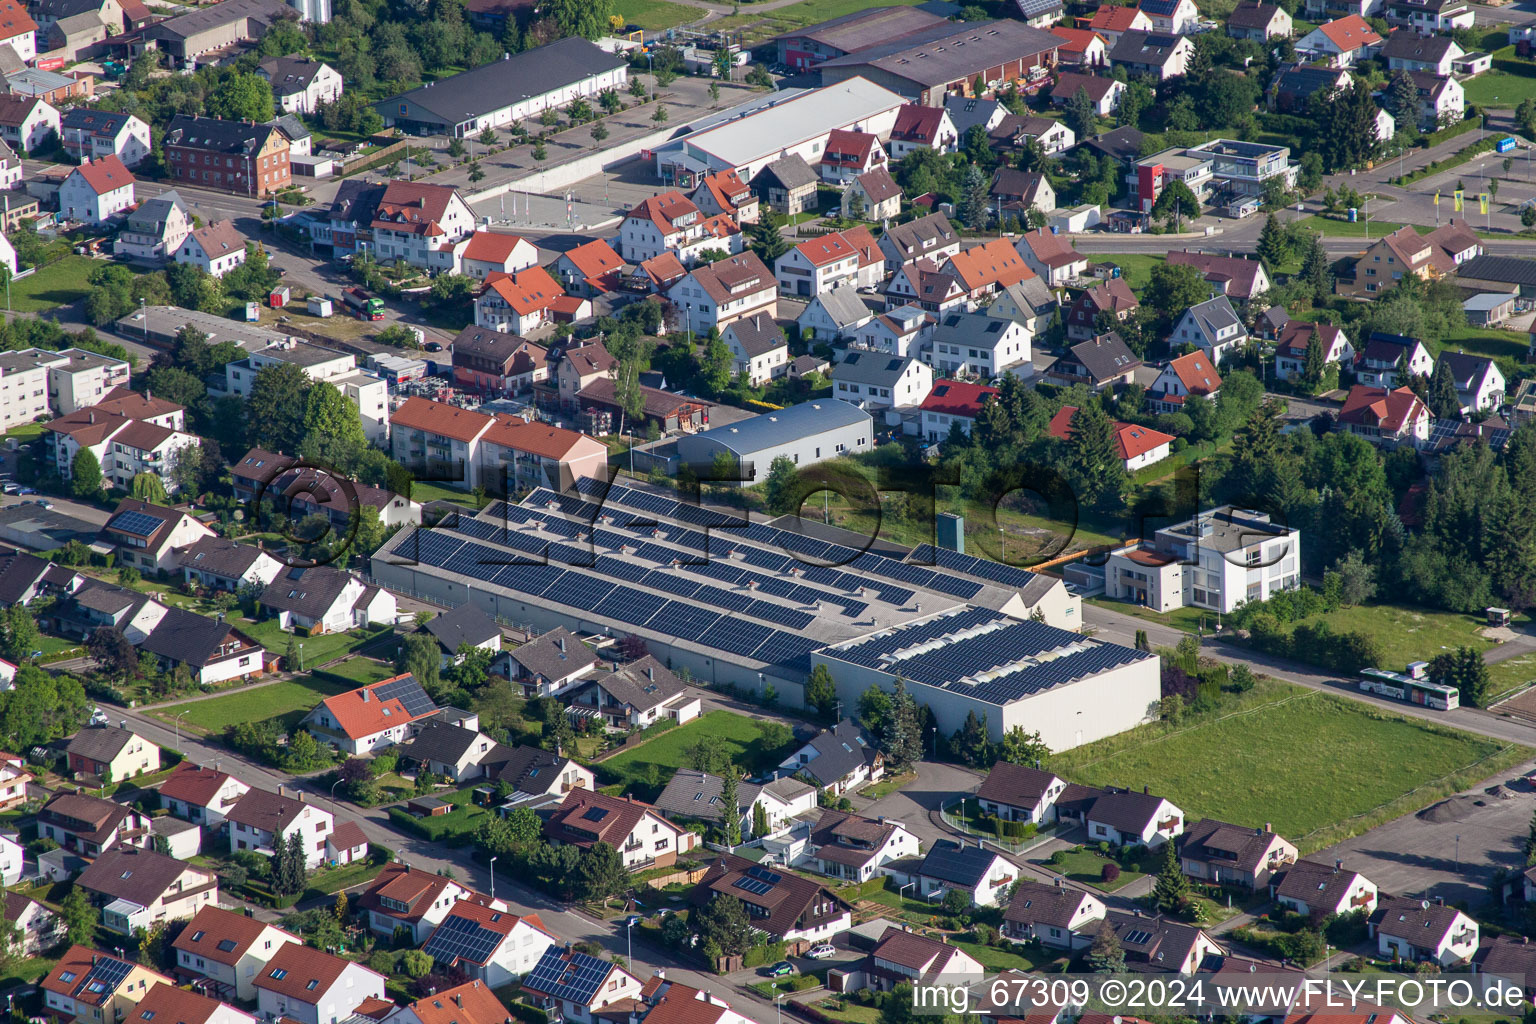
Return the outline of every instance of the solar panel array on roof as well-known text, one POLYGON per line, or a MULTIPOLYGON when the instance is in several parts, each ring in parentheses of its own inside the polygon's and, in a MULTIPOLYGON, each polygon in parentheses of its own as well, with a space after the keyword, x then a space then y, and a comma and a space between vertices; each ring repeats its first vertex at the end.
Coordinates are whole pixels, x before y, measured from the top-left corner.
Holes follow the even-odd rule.
POLYGON ((125 511, 113 517, 109 523, 109 527, 140 536, 148 536, 165 524, 165 519, 140 511, 125 511))
POLYGON ((125 961, 102 955, 93 958, 93 964, 84 976, 76 992, 85 991, 97 994, 114 992, 131 970, 133 965, 125 961))
POLYGON ((470 919, 458 916, 450 916, 435 928, 423 950, 437 962, 450 967, 460 958, 478 965, 484 965, 502 939, 501 935, 470 919))
POLYGON ((575 952, 563 953, 559 947, 551 946, 523 983, 525 987, 580 1006, 589 1004, 613 966, 590 955, 575 952))
POLYGON ((1039 575, 1029 570, 990 560, 967 555, 948 549, 925 544, 913 550, 909 557, 909 562, 935 562, 938 566, 996 582, 1014 589, 1021 589, 1040 580, 1039 575))
POLYGON ((407 676, 403 678, 374 686, 372 692, 378 701, 399 700, 408 714, 413 717, 430 713, 437 707, 414 676, 407 676))

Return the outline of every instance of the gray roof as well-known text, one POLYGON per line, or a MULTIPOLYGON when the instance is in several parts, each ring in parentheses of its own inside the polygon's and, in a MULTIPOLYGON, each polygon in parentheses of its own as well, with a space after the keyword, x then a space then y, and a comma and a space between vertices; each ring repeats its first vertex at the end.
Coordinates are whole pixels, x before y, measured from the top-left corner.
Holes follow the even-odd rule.
POLYGON ((524 792, 537 792, 549 788, 545 783, 534 784, 541 775, 546 781, 550 775, 561 773, 570 762, 568 758, 543 749, 525 745, 519 745, 514 747, 499 747, 495 760, 499 765, 493 776, 498 781, 506 781, 517 790, 524 792))
POLYGON ((258 65, 258 72, 270 82, 274 94, 279 97, 303 92, 313 81, 325 64, 311 57, 288 56, 264 59, 258 65))
POLYGON ((139 645, 140 649, 165 658, 172 662, 198 666, 206 665, 229 643, 233 627, 227 622, 223 622, 182 609, 172 607, 167 609, 166 613, 139 645))
MULTIPOLYGON (((400 747, 400 755, 422 763, 430 761, 457 764, 481 738, 479 731, 436 720, 429 720, 423 723, 413 739, 400 747)), ((512 750, 491 742, 490 748, 472 762, 478 765, 485 761, 504 762, 511 756, 512 750)))
POLYGON ((379 102, 375 106, 385 117, 394 117, 403 106, 414 106, 439 117, 447 124, 459 124, 536 96, 541 96, 566 85, 625 66, 626 61, 583 38, 573 36, 487 64, 379 102))
POLYGON ((872 764, 878 752, 874 742, 857 726, 845 718, 833 728, 824 730, 811 739, 807 744, 818 753, 808 764, 796 768, 796 772, 803 772, 821 784, 826 785, 839 781, 863 765, 872 764))
POLYGON ((1266 29, 1275 16, 1281 9, 1275 4, 1256 2, 1256 0, 1244 0, 1236 6, 1226 21, 1229 27, 1260 29, 1266 29))
POLYGON ((1109 53, 1109 59, 1116 63, 1132 63, 1164 67, 1172 57, 1179 43, 1184 37, 1167 33, 1149 33, 1134 30, 1124 32, 1109 53))
POLYGON ((892 225, 886 228, 883 238, 888 239, 897 247, 904 259, 921 257, 925 253, 924 242, 930 243, 928 247, 943 246, 955 241, 957 237, 945 214, 935 212, 902 224, 892 225))
POLYGON ((80 730, 70 741, 66 748, 67 753, 84 757, 101 762, 111 762, 131 742, 136 738, 136 734, 130 730, 114 726, 97 726, 80 730))
POLYGON ((878 70, 924 86, 937 86, 985 72, 989 69, 1038 54, 1056 51, 1063 41, 1058 37, 1014 20, 942 25, 889 43, 823 62, 821 69, 868 65, 878 70))
POLYGON ((817 174, 799 154, 790 154, 770 164, 759 173, 759 178, 764 174, 769 175, 787 190, 815 184, 819 181, 817 174))
POLYGON ((988 315, 984 313, 949 312, 941 315, 932 335, 935 341, 953 344, 994 344, 1015 322, 1008 318, 988 315))
POLYGON ((511 657, 530 673, 544 676, 551 679, 561 679, 575 674, 599 662, 597 656, 575 636, 563 627, 558 627, 512 650, 511 657))
POLYGON ((1494 367, 1493 359, 1459 352, 1442 351, 1438 361, 1446 365, 1459 390, 1467 390, 1473 388, 1485 378, 1494 367))
POLYGON ((177 563, 179 567, 195 569, 230 579, 241 579, 265 552, 254 545, 243 544, 221 537, 205 537, 177 551, 177 563))
POLYGON ((912 357, 905 358, 874 352, 850 351, 843 360, 832 369, 832 376, 835 381, 845 381, 878 386, 893 386, 910 365, 918 361, 912 357))
POLYGON ((280 610, 294 612, 311 619, 321 619, 342 594, 353 577, 349 573, 330 566, 319 565, 307 568, 292 568, 276 577, 264 590, 260 598, 260 604, 280 610))
POLYGON ((873 314, 861 299, 855 286, 845 283, 828 292, 823 292, 816 296, 814 301, 818 301, 831 319, 841 327, 871 319, 873 314))
POLYGON ((128 224, 132 230, 158 234, 162 231, 172 209, 177 207, 190 224, 190 213, 185 203, 175 190, 170 190, 152 199, 144 200, 128 217, 128 224))
POLYGON ((1379 54, 1383 58, 1405 60, 1437 64, 1448 57, 1452 46, 1456 45, 1452 37, 1439 35, 1421 36, 1410 29, 1400 28, 1389 35, 1379 54))
POLYGON ((989 868, 999 855, 980 846, 963 845, 955 840, 941 839, 936 842, 924 858, 920 870, 920 874, 972 890, 983 882, 989 868))
POLYGON ((1513 293, 1500 293, 1488 292, 1474 295, 1463 301, 1463 309, 1469 311, 1492 311, 1507 303, 1513 302, 1517 296, 1513 293))
POLYGON ((1486 254, 1473 257, 1461 264, 1457 270, 1457 276, 1465 279, 1494 281, 1516 285, 1536 287, 1536 260, 1530 259, 1486 254))
POLYGON ((962 138, 971 127, 979 125, 985 126, 1001 106, 999 101, 990 99, 950 95, 945 97, 944 107, 957 131, 962 138))
POLYGON ((1382 894, 1380 902, 1370 918, 1378 933, 1407 940, 1418 948, 1434 948, 1453 928, 1460 914, 1457 908, 1441 903, 1382 894))
MULTIPOLYGON (((281 130, 273 126, 208 117, 177 115, 168 125, 164 138, 167 145, 188 147, 204 150, 240 155, 259 152, 272 132, 281 130)), ((224 0, 229 4, 237 0, 224 0)))
POLYGON ((1234 326, 1241 326, 1241 322, 1227 296, 1220 295, 1190 307, 1188 311, 1214 339, 1220 330, 1234 326))
POLYGON ((1151 794, 1109 789, 1095 801, 1087 814, 1088 821, 1106 824, 1122 832, 1141 833, 1151 823, 1164 798, 1151 794))
POLYGON ((297 115, 289 113, 285 113, 265 123, 280 129, 291 142, 310 138, 312 134, 297 115))
POLYGON ((1275 86, 1278 93, 1303 99, 1323 90, 1330 90, 1338 86, 1341 73, 1347 77, 1347 72, 1340 69, 1309 66, 1282 68, 1276 77, 1275 86))
POLYGON ((1005 293, 1017 304, 1038 313, 1057 305, 1057 301, 1043 279, 1036 274, 1028 278, 1008 285, 993 299, 993 303, 1005 293))
POLYGON ((450 611, 442 613, 426 622, 425 629, 450 653, 456 653, 461 645, 466 643, 476 647, 493 639, 499 638, 501 634, 500 626, 491 618, 472 604, 466 603, 450 611))
MULTIPOLYGON (((725 808, 721 800, 724 783, 722 777, 691 769, 678 769, 653 803, 656 808, 670 815, 710 821, 724 821, 725 808)), ((743 786, 738 785, 738 805, 743 802, 743 786)), ((738 814, 743 809, 738 806, 738 814)))
POLYGON ((726 329, 726 333, 734 337, 748 357, 753 357, 766 354, 786 345, 785 335, 773 318, 764 314, 756 314, 733 322, 726 329))
POLYGON ((237 23, 245 19, 253 19, 262 24, 270 24, 282 18, 297 18, 297 13, 282 0, 224 0, 218 3, 191 11, 148 26, 145 30, 145 37, 151 39, 182 39, 237 23))
MULTIPOLYGON (((76 880, 82 888, 116 898, 127 899, 146 907, 154 905, 191 865, 186 864, 176 858, 150 850, 119 844, 104 851, 76 880)), ((209 887, 215 884, 211 874, 204 872, 209 887)))
POLYGON ((621 667, 606 676, 596 679, 594 683, 614 699, 639 711, 645 711, 663 704, 687 690, 687 685, 653 656, 648 655, 632 663, 621 667))
POLYGON ((61 119, 61 133, 67 138, 73 138, 77 133, 109 138, 115 137, 133 116, 127 113, 92 109, 87 107, 74 107, 65 112, 61 119))
POLYGON ((741 456, 779 448, 826 431, 873 422, 870 414, 846 402, 834 398, 793 405, 771 413, 766 413, 731 424, 713 427, 694 436, 712 440, 741 456))
POLYGON ((1110 332, 1069 348, 1072 358, 1084 367, 1095 380, 1106 380, 1123 373, 1129 368, 1141 362, 1134 354, 1117 332, 1110 332))
POLYGON ((16 551, 0 556, 0 603, 7 606, 22 601, 28 594, 45 576, 53 563, 28 553, 16 551))

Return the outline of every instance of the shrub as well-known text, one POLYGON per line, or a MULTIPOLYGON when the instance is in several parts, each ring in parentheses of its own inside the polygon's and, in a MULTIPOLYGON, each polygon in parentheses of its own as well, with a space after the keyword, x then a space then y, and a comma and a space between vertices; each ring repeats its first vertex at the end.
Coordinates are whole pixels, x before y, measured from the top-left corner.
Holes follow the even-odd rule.
POLYGON ((1113 883, 1121 876, 1121 870, 1119 865, 1112 861, 1108 861, 1104 865, 1101 871, 1101 881, 1108 883, 1113 883))

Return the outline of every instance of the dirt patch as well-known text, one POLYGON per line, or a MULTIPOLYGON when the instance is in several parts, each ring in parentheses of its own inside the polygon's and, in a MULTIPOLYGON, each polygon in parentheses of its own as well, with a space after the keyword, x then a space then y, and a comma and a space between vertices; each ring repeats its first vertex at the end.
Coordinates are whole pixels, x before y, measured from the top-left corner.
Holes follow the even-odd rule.
POLYGON ((1536 688, 1529 688, 1503 702, 1495 705, 1494 710, 1530 720, 1536 721, 1536 688))
POLYGON ((1521 634, 1509 627, 1483 627, 1477 632, 1484 638, 1496 643, 1503 643, 1517 639, 1521 634))
POLYGON ((1432 805, 1420 811, 1415 815, 1421 820, 1436 823, 1446 823, 1466 820, 1474 816, 1480 808, 1487 805, 1487 801, 1481 798, 1464 795, 1459 795, 1432 805))

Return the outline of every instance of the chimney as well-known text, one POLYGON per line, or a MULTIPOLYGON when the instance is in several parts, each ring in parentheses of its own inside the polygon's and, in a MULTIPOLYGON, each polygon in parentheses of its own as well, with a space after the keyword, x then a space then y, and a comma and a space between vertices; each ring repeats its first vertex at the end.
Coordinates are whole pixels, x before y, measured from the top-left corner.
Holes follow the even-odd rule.
POLYGON ((1273 833, 1272 822, 1265 822, 1265 832, 1273 833))
POLYGON ((1335 859, 1335 872, 1342 870, 1342 859, 1335 859))
POLYGON ((646 670, 646 675, 648 679, 654 681, 654 666, 648 666, 646 670))
POLYGON ((455 994, 452 998, 455 1005, 462 1009, 463 1005, 462 994, 455 994))
POLYGON ((562 637, 558 639, 558 645, 561 652, 565 652, 566 648, 566 644, 565 639, 562 637))
POLYGON ((1149 795, 1149 786, 1144 785, 1143 791, 1144 795, 1149 795))
POLYGON ((360 691, 362 701, 366 703, 370 701, 370 691, 366 688, 362 688, 360 691))
POLYGON ((1064 888, 1064 879, 1058 875, 1054 880, 1055 887, 1060 888, 1064 888))

